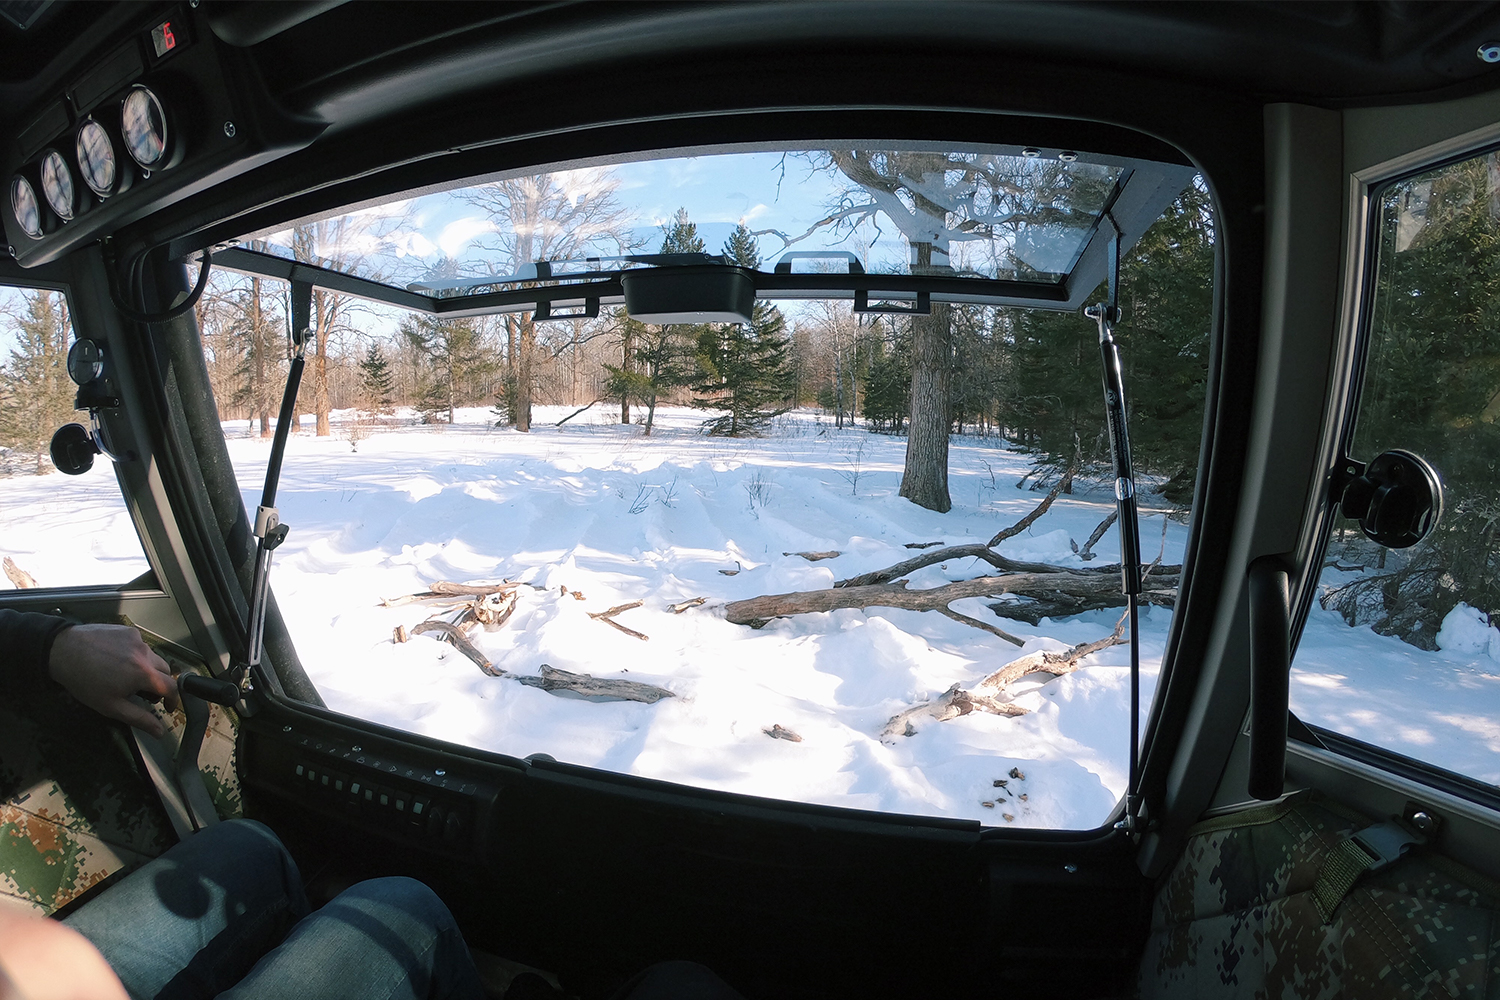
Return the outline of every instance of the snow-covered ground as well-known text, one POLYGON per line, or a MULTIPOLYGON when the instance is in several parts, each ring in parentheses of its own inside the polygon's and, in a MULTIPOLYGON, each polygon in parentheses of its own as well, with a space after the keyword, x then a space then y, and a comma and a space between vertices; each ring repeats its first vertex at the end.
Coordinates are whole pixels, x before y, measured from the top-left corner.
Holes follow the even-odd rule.
MULTIPOLYGON (((420 427, 402 420, 351 443, 349 422, 335 418, 335 437, 292 436, 278 501, 292 534, 277 553, 272 582, 308 672, 331 708, 411 731, 522 757, 530 754, 709 788, 874 810, 971 818, 989 825, 1086 829, 1103 822, 1124 789, 1128 717, 1127 647, 1108 648, 1068 677, 1015 684, 1021 718, 976 713, 882 742, 880 732, 891 715, 959 683, 968 686, 1025 651, 1061 648, 1107 635, 1118 615, 1102 611, 1032 626, 996 617, 981 598, 954 606, 1028 640, 1024 649, 938 614, 871 608, 777 620, 759 631, 726 622, 716 608, 729 600, 816 587, 908 558, 907 542, 982 542, 1032 509, 1042 494, 1016 487, 1029 458, 994 441, 955 437, 950 455, 953 511, 940 516, 897 497, 905 443, 807 414, 788 415, 766 438, 734 441, 701 436, 697 411, 666 409, 649 440, 599 407, 557 428, 568 408, 542 407, 531 435, 493 427, 487 409, 462 410, 455 426, 420 427), (663 685, 677 696, 654 704, 591 701, 486 676, 452 647, 425 636, 393 644, 395 626, 410 628, 432 612, 423 605, 383 607, 382 599, 419 591, 435 580, 502 580, 532 583, 504 628, 472 635, 489 657, 512 674, 536 674, 542 665, 663 685), (643 643, 587 615, 634 599, 646 602, 618 619, 651 638, 643 643), (816 563, 783 553, 835 549, 843 555, 816 563), (675 616, 667 605, 702 596, 707 604, 675 616), (801 743, 771 738, 764 731, 778 725, 801 735, 801 743)), ((1304 718, 1489 781, 1500 781, 1500 646, 1482 620, 1454 618, 1444 653, 1428 654, 1314 608, 1294 669, 1293 706, 1304 718)), ((145 569, 109 470, 103 462, 91 475, 0 478, 0 547, 48 585, 120 581, 145 569)), ((1103 492, 1064 497, 1031 529, 1000 547, 1014 558, 1078 565, 1069 540, 1081 543, 1113 504, 1103 492)), ((257 503, 269 445, 240 422, 224 425, 248 509, 257 503)), ((1171 615, 1155 608, 1142 615, 1143 697, 1151 697, 1171 615)), ((1149 511, 1141 524, 1148 556, 1180 561, 1186 527, 1149 511)), ((986 567, 968 559, 911 574, 914 589, 982 575, 986 567)), ((1101 563, 1119 558, 1113 531, 1096 547, 1101 563)))

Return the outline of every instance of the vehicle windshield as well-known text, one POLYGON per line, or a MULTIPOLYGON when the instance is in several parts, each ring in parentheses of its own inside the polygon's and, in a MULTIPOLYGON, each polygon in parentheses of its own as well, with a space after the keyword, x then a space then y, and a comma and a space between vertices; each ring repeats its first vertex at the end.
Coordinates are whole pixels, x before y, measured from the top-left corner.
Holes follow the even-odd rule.
POLYGON ((694 222, 699 236, 714 253, 741 224, 747 227, 764 261, 773 262, 786 252, 853 254, 865 271, 898 274, 935 271, 963 276, 1056 283, 1068 276, 1129 169, 1117 163, 1087 161, 1072 152, 1044 156, 1035 148, 1012 153, 851 149, 753 152, 653 159, 515 177, 386 203, 324 220, 314 226, 269 233, 247 245, 294 259, 324 261, 349 273, 393 284, 511 274, 527 263, 658 252, 662 228, 681 212, 694 222))
MULTIPOLYGON (((849 298, 758 299, 747 323, 639 323, 617 305, 546 322, 529 311, 460 317, 400 309, 321 286, 313 296, 309 361, 278 496, 289 537, 277 551, 272 584, 306 670, 329 707, 396 727, 519 757, 535 754, 618 772, 793 801, 971 820, 998 827, 1091 828, 1107 820, 1126 784, 1129 674, 1096 327, 1079 312, 948 301, 882 312, 849 298), (912 429, 935 418, 949 433, 921 438, 912 429)), ((1100 211, 1149 168, 1051 154, 778 152, 659 158, 503 179, 346 212, 247 240, 244 246, 378 279, 386 286, 476 275, 512 275, 529 262, 627 254, 711 254, 765 275, 788 250, 850 251, 865 270, 1072 281, 1078 306, 1104 294, 1100 211)), ((1142 218, 1114 218, 1126 233, 1121 326, 1149 574, 1141 624, 1145 704, 1149 704, 1171 621, 1201 438, 1212 294, 1213 222, 1206 186, 1186 170, 1142 218)), ((216 267, 198 312, 219 410, 247 507, 257 504, 287 361, 287 283, 216 267)), ((797 259, 795 269, 847 275, 846 260, 797 259)))

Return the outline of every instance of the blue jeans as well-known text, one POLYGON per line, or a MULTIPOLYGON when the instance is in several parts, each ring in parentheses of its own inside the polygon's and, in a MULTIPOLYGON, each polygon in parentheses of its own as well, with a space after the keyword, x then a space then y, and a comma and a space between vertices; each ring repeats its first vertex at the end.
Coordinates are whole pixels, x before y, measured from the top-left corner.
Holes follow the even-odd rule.
POLYGON ((64 921, 97 946, 135 1000, 206 1000, 211 997, 304 1000, 479 1000, 484 994, 468 950, 448 909, 428 887, 410 878, 382 878, 357 884, 311 915, 297 868, 271 830, 254 821, 236 820, 218 824, 182 842, 81 907, 64 921))

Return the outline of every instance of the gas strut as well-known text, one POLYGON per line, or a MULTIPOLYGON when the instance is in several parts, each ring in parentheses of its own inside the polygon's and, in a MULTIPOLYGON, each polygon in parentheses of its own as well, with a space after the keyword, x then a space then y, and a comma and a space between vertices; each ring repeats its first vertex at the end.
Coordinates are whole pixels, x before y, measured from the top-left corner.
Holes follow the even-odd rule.
POLYGON ((310 337, 312 284, 293 280, 292 285, 292 313, 291 336, 294 352, 274 434, 261 501, 256 513, 254 528, 257 546, 252 582, 249 620, 247 624, 246 655, 237 679, 241 685, 247 683, 252 670, 260 664, 268 596, 268 581, 273 551, 285 540, 289 527, 280 521, 276 503, 276 496, 286 443, 295 410, 295 403, 305 365, 305 350, 310 337))
POLYGON ((1120 825, 1129 833, 1137 832, 1140 820, 1139 765, 1139 724, 1140 704, 1138 606, 1142 585, 1139 532, 1120 353, 1113 332, 1121 314, 1118 302, 1121 232, 1112 215, 1106 214, 1114 233, 1108 245, 1108 302, 1086 308, 1085 315, 1098 323, 1105 407, 1112 458, 1120 540, 1122 590, 1126 597, 1130 629, 1130 733, 1128 779, 1125 816, 1120 825))

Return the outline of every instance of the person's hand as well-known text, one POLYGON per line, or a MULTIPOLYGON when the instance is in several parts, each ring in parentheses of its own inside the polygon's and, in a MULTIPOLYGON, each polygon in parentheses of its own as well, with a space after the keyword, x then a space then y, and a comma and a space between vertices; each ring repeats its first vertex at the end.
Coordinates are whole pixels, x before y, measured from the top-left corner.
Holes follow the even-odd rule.
POLYGON ((104 716, 121 721, 159 738, 165 731, 164 723, 153 713, 131 698, 137 695, 151 702, 164 700, 175 710, 179 703, 176 683, 166 662, 147 646, 136 629, 125 625, 85 624, 68 628, 57 635, 52 646, 49 663, 49 675, 81 702, 104 716))
POLYGON ((0 905, 0 1000, 128 1000, 127 993, 99 951, 79 933, 55 921, 0 905))

